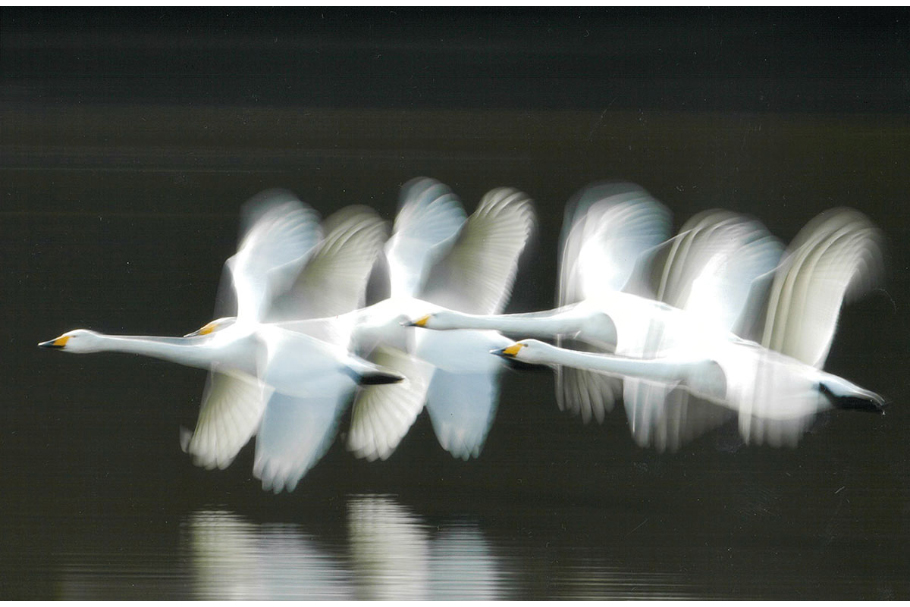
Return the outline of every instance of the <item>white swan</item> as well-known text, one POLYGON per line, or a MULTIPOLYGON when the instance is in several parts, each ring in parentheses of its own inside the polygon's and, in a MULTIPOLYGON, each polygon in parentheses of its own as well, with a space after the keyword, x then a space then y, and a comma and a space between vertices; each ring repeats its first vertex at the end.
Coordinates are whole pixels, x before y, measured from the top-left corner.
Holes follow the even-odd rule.
POLYGON ((388 299, 337 318, 284 323, 283 327, 321 337, 327 332, 338 336, 350 349, 374 363, 396 371, 408 378, 408 382, 385 386, 373 386, 360 390, 354 404, 347 446, 355 455, 371 460, 390 456, 425 405, 440 444, 455 457, 466 459, 478 455, 491 425, 498 400, 498 377, 504 364, 486 354, 492 348, 505 346, 511 341, 491 331, 472 331, 449 335, 419 332, 401 325, 404 319, 440 309, 440 305, 484 313, 500 312, 508 298, 520 255, 532 230, 533 216, 528 196, 511 188, 496 188, 485 195, 472 216, 466 219, 461 204, 448 187, 432 179, 418 178, 402 186, 401 205, 391 237, 385 247, 391 295, 388 299))
POLYGON ((564 365, 634 378, 652 385, 661 395, 677 384, 687 392, 737 412, 741 436, 750 443, 794 444, 818 411, 830 406, 880 411, 885 401, 878 395, 820 369, 831 346, 841 303, 869 288, 881 270, 880 233, 862 214, 849 209, 834 209, 815 218, 798 234, 785 258, 775 270, 754 281, 748 303, 751 308, 743 316, 749 326, 738 326, 740 333, 755 335, 758 342, 745 340, 710 323, 692 323, 697 329, 685 343, 673 343, 656 351, 655 359, 640 360, 567 351, 536 343, 507 348, 502 353, 525 361, 564 365))
POLYGON ((752 342, 731 337, 703 344, 699 347, 663 353, 659 358, 639 359, 569 350, 531 339, 519 341, 503 349, 492 351, 497 355, 532 364, 569 366, 621 377, 633 377, 646 382, 677 386, 698 397, 733 410, 739 414, 741 432, 747 440, 775 445, 794 442, 819 411, 833 407, 881 412, 885 405, 883 398, 844 379, 752 342))
MULTIPOLYGON (((710 323, 731 330, 749 294, 752 279, 776 266, 782 247, 757 222, 723 211, 710 211, 694 217, 682 228, 680 235, 660 245, 669 227, 669 212, 642 189, 631 184, 608 184, 585 188, 569 206, 562 241, 559 287, 559 308, 544 312, 507 315, 471 315, 445 310, 416 319, 413 324, 430 329, 489 329, 522 336, 557 338, 561 345, 634 357, 653 356, 659 349, 689 342, 698 334, 698 324, 710 323)), ((581 414, 584 421, 594 418, 601 421, 623 389, 622 381, 582 370, 557 368, 557 397, 559 406, 581 414)), ((634 421, 647 398, 633 379, 625 383, 624 397, 627 414, 634 421)))
POLYGON ((283 328, 269 319, 277 316, 327 312, 340 307, 351 309, 361 304, 367 275, 384 236, 381 220, 362 210, 348 210, 329 222, 329 235, 321 241, 317 215, 287 193, 268 192, 245 209, 249 225, 236 254, 226 262, 226 281, 235 300, 236 316, 222 318, 185 337, 111 336, 79 329, 38 345, 74 353, 113 351, 139 354, 211 370, 195 432, 183 444, 199 466, 225 468, 258 429, 255 471, 267 489, 291 489, 330 444, 338 418, 358 383, 398 382, 404 377, 392 371, 384 370, 349 353, 347 349, 283 328), (300 422, 304 430, 289 436, 282 422, 289 416, 300 422))

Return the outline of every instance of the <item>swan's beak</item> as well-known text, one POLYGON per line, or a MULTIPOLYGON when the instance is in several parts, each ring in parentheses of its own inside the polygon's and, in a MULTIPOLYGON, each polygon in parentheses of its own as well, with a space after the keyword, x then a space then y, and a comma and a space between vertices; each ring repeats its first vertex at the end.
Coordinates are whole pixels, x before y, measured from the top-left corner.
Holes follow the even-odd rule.
POLYGON ((429 320, 430 316, 427 315, 411 322, 410 320, 401 322, 402 326, 415 327, 426 327, 426 325, 429 320))
POLYGON ((193 332, 184 335, 184 338, 208 335, 214 332, 218 325, 216 320, 208 323, 199 329, 193 332))
POLYGON ((504 358, 514 358, 524 345, 519 343, 515 343, 503 349, 496 349, 489 351, 491 353, 504 358))
POLYGON ((70 338, 70 336, 62 336, 52 340, 38 343, 38 346, 43 348, 60 349, 64 348, 67 342, 70 338))

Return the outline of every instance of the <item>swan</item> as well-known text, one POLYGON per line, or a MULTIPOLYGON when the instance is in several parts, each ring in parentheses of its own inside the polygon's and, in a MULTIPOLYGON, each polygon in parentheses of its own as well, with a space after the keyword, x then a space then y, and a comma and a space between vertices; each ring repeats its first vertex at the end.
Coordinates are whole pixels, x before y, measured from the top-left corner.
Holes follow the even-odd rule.
MULTIPOLYGON (((416 326, 436 330, 483 329, 541 338, 556 338, 561 345, 640 358, 697 337, 700 324, 710 324, 732 329, 749 297, 752 279, 775 267, 783 247, 757 222, 725 211, 712 210, 693 217, 674 238, 666 240, 670 216, 666 208, 634 183, 598 184, 584 189, 568 205, 561 249, 558 308, 544 312, 504 315, 481 315, 442 310, 411 321, 416 326)), ((580 413, 584 422, 594 418, 601 422, 621 392, 631 423, 647 398, 633 378, 625 382, 583 370, 557 367, 557 401, 561 408, 580 413)))
POLYGON ((882 397, 821 369, 831 346, 841 305, 868 290, 881 273, 880 232, 858 211, 842 208, 824 212, 809 222, 797 236, 777 268, 753 280, 745 311, 734 333, 712 323, 692 323, 697 330, 688 341, 657 350, 654 357, 645 360, 568 351, 537 343, 522 343, 497 352, 523 361, 556 364, 633 378, 667 396, 677 384, 684 392, 734 411, 738 416, 740 433, 748 443, 795 444, 817 412, 831 407, 881 411, 886 403, 882 397))
POLYGON ((402 324, 408 318, 448 307, 484 313, 500 312, 508 299, 517 270, 518 259, 532 231, 533 217, 529 196, 512 188, 496 188, 487 193, 468 219, 458 199, 446 185, 429 178, 416 178, 402 186, 400 207, 391 236, 384 249, 388 270, 389 297, 368 307, 329 319, 312 319, 281 324, 285 328, 313 335, 333 334, 352 351, 375 364, 405 376, 408 381, 393 385, 369 386, 359 391, 353 406, 346 447, 358 457, 370 460, 389 458, 425 406, 440 446, 459 459, 479 456, 497 406, 502 362, 487 355, 490 349, 507 345, 511 341, 493 331, 467 331, 449 335, 415 331, 402 324))
POLYGON ((328 234, 323 240, 317 214, 288 193, 269 191, 252 200, 244 209, 246 226, 237 253, 227 260, 221 292, 222 307, 236 309, 235 315, 220 318, 183 337, 115 336, 77 328, 39 346, 75 354, 108 351, 138 354, 210 370, 195 432, 184 438, 184 447, 198 466, 225 468, 257 431, 254 472, 268 490, 294 489, 301 476, 319 459, 333 438, 338 419, 358 384, 380 384, 401 381, 404 376, 361 359, 342 347, 279 326, 285 316, 323 313, 339 307, 356 308, 385 232, 377 216, 360 208, 344 210, 326 222, 328 234), (288 434, 281 422, 289 416, 302 422, 303 431, 288 434))
POLYGON ((731 337, 704 343, 699 347, 667 351, 657 358, 639 359, 569 350, 532 339, 521 340, 503 349, 491 351, 496 355, 532 364, 568 366, 621 377, 634 377, 642 381, 677 386, 698 397, 739 413, 741 434, 747 439, 759 439, 774 445, 793 442, 808 425, 817 412, 830 408, 854 409, 882 413, 886 403, 880 395, 855 385, 847 380, 755 343, 731 337))

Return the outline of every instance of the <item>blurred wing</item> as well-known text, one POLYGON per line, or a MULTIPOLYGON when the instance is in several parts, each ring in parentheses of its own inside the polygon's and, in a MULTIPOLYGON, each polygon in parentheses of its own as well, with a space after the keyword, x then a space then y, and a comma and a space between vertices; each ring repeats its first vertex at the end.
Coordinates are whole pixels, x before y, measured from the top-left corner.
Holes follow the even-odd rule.
POLYGON ((396 371, 405 376, 407 381, 394 384, 362 386, 354 402, 350 430, 346 447, 358 457, 370 460, 385 459, 390 456, 413 424, 424 405, 430 380, 433 374, 433 367, 398 349, 380 346, 371 353, 369 360, 378 366, 396 371))
POLYGON ((257 437, 254 465, 254 475, 262 481, 263 489, 278 493, 284 490, 293 491, 299 481, 324 454, 333 441, 337 430, 338 422, 354 386, 353 379, 346 382, 339 382, 336 393, 305 397, 296 397, 276 392, 272 396, 265 410, 257 437))
MULTIPOLYGON (((601 373, 560 365, 555 367, 557 403, 560 409, 580 416, 585 424, 593 418, 602 423, 607 412, 611 411, 622 394, 622 379, 601 373)), ((585 341, 559 336, 555 344, 560 347, 580 351, 603 353, 601 349, 594 347, 585 341)))
POLYGON ((740 316, 733 327, 732 332, 743 339, 757 342, 761 341, 764 330, 765 319, 767 314, 768 302, 777 271, 774 269, 755 278, 752 283, 740 316))
POLYGON ((365 303, 366 288, 370 273, 387 236, 385 223, 371 210, 365 207, 349 207, 336 213, 324 222, 323 226, 326 236, 311 255, 290 291, 276 300, 268 315, 268 321, 329 317, 349 312, 362 307, 365 303))
POLYGON ((270 192, 261 195, 246 205, 245 213, 254 216, 241 240, 237 253, 227 260, 226 265, 230 272, 237 305, 237 316, 258 320, 263 318, 272 299, 290 288, 307 258, 322 237, 317 214, 287 192, 270 192))
POLYGON ((195 465, 209 469, 226 468, 255 433, 260 423, 265 401, 269 398, 272 390, 251 376, 237 372, 225 373, 214 371, 209 374, 196 427, 184 446, 184 451, 191 455, 195 465))
POLYGON ((466 222, 456 243, 447 255, 435 265, 421 298, 445 307, 467 313, 492 314, 501 312, 509 298, 517 270, 519 257, 533 229, 534 217, 530 199, 526 194, 512 188, 496 188, 485 195, 476 210, 466 222))
POLYGON ((559 302, 561 306, 596 297, 605 292, 623 290, 629 282, 639 256, 667 238, 670 227, 671 216, 668 209, 635 184, 617 183, 594 185, 583 190, 568 204, 561 242, 559 302))
POLYGON ((660 452, 677 450, 686 444, 721 425, 734 417, 735 413, 731 410, 690 394, 685 388, 645 382, 626 382, 626 391, 638 391, 637 395, 631 398, 625 405, 630 431, 636 444, 642 447, 651 447, 660 452))
POLYGON ((779 267, 770 290, 762 345, 819 368, 823 365, 830 349, 842 303, 867 291, 882 274, 881 234, 863 214, 851 209, 836 209, 822 214, 809 222, 797 236, 787 256, 779 267))
POLYGON ((726 211, 712 210, 695 216, 684 226, 679 236, 673 239, 663 270, 657 296, 659 300, 690 312, 706 322, 728 331, 732 331, 748 300, 752 283, 757 277, 774 269, 779 262, 783 247, 759 222, 726 211))
POLYGON ((459 199, 444 184, 429 178, 418 178, 408 182, 402 187, 400 209, 396 218, 392 236, 386 244, 385 253, 388 264, 391 294, 395 297, 414 297, 422 288, 433 263, 448 251, 466 218, 459 199))
POLYGON ((479 456, 497 409, 499 393, 499 371, 493 371, 470 373, 454 373, 437 368, 429 387, 426 406, 437 438, 441 446, 455 457, 465 460, 479 456))

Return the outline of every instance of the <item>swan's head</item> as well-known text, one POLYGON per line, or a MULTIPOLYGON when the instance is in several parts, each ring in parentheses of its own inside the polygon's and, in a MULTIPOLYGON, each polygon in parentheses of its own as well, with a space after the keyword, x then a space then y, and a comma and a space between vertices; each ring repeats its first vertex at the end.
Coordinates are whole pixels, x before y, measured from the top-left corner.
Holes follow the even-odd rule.
POLYGON ((491 353, 506 359, 537 365, 548 364, 549 360, 548 351, 552 351, 553 347, 545 343, 532 339, 526 339, 514 343, 504 348, 490 351, 491 353))
POLYGON ((463 315, 453 311, 441 310, 406 322, 404 326, 413 326, 436 330, 451 330, 463 328, 459 322, 463 315))
POLYGON ((97 333, 92 331, 82 329, 78 329, 66 333, 52 340, 39 343, 38 346, 44 348, 61 350, 72 353, 84 353, 97 352, 103 349, 101 336, 97 333))
POLYGON ((234 324, 236 321, 236 317, 224 317, 212 321, 195 331, 187 334, 183 337, 188 337, 203 336, 212 334, 222 330, 234 324))

